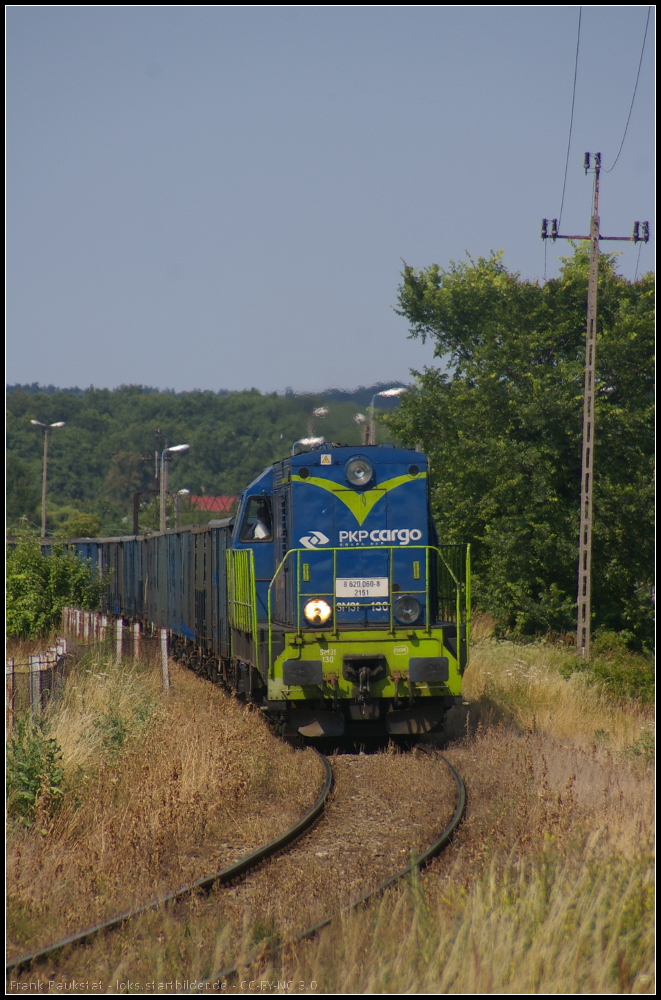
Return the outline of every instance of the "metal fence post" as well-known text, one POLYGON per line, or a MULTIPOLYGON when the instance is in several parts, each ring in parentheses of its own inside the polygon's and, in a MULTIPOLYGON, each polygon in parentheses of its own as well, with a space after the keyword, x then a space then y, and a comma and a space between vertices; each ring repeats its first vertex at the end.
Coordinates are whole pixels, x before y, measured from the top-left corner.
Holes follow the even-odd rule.
POLYGON ((83 614, 83 638, 88 641, 90 634, 90 613, 86 611, 83 614))
POLYGON ((123 627, 123 620, 120 616, 116 621, 116 657, 117 663, 120 663, 122 658, 123 627))
POLYGON ((140 623, 136 621, 133 625, 133 657, 136 661, 139 657, 140 653, 140 623))
POLYGON ((55 675, 57 667, 58 657, 55 649, 52 647, 47 650, 43 660, 42 670, 48 671, 47 686, 45 689, 42 681, 40 684, 40 710, 44 708, 44 695, 48 695, 46 700, 52 697, 55 685, 55 675))
POLYGON ((100 619, 99 636, 101 642, 104 642, 106 637, 106 631, 108 623, 107 615, 102 615, 100 619))
POLYGON ((6 724, 7 730, 11 730, 13 723, 14 697, 14 658, 6 658, 6 724))
POLYGON ((164 692, 169 691, 170 685, 168 653, 168 630, 161 627, 160 632, 161 658, 162 662, 162 688, 164 692))
POLYGON ((32 713, 41 711, 41 684, 42 654, 29 655, 29 698, 32 713))

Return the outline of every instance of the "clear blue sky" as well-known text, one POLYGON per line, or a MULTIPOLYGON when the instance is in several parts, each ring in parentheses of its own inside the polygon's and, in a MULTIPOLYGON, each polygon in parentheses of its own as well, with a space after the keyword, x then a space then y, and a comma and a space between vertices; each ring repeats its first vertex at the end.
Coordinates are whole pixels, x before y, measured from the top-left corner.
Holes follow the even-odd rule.
MULTIPOLYGON (((559 213, 567 142, 576 40, 578 6, 394 6, 10 6, 7 10, 7 201, 8 381, 86 387, 137 383, 177 389, 317 390, 409 378, 409 370, 431 362, 431 347, 407 339, 406 322, 394 313, 402 259, 416 267, 504 249, 507 266, 532 279, 544 277, 540 220, 559 213)), ((586 6, 583 15, 573 137, 562 229, 588 231, 591 183, 582 170, 583 151, 602 151, 605 168, 612 164, 623 133, 638 65, 647 6, 586 6)), ((602 175, 602 233, 629 236, 634 219, 653 219, 653 118, 654 13, 625 147, 613 173, 602 175)), ((638 249, 622 243, 621 269, 633 278, 638 249)), ((566 245, 547 246, 550 278, 566 245)), ((641 251, 641 270, 652 267, 653 241, 641 251)))

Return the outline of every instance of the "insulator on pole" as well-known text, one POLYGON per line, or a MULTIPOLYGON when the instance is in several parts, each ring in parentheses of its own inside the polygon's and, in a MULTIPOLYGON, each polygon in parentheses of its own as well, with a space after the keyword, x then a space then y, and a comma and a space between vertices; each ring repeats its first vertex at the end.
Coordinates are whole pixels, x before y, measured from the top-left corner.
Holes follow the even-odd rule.
POLYGON ((639 221, 635 221, 633 227, 633 241, 636 242, 640 241, 639 228, 640 224, 639 221))
POLYGON ((547 230, 547 226, 548 220, 543 218, 542 222, 541 237, 543 239, 547 239, 548 237, 547 230))
POLYGON ((646 221, 642 223, 642 241, 647 243, 649 240, 649 223, 650 222, 646 221))
POLYGON ((590 154, 589 152, 585 152, 584 157, 584 168, 586 175, 590 167, 590 154))
POLYGON ((554 218, 551 222, 551 239, 555 241, 558 236, 558 220, 554 218))

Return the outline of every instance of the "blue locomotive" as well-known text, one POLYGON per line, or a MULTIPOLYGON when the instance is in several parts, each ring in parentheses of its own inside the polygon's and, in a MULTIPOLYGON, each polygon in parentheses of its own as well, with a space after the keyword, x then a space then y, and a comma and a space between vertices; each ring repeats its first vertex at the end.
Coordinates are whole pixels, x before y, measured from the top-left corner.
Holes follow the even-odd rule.
POLYGON ((373 724, 392 735, 426 732, 441 723, 446 710, 461 697, 461 680, 467 661, 470 602, 469 546, 439 543, 430 510, 427 459, 418 452, 385 446, 346 447, 323 444, 313 450, 292 455, 264 470, 241 494, 237 516, 205 527, 112 539, 72 540, 82 557, 94 558, 109 582, 107 611, 170 629, 173 653, 212 679, 222 681, 307 737, 340 735, 347 724, 373 724))

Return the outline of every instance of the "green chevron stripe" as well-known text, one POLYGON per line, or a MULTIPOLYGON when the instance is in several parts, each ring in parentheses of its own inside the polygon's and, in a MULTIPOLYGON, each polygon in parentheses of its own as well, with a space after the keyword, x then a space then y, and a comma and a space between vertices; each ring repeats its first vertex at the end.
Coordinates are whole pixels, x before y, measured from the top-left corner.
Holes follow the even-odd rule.
POLYGON ((291 481, 314 486, 324 489, 333 494, 347 506, 361 526, 377 502, 387 493, 399 486, 417 479, 426 478, 426 473, 421 473, 416 476, 412 476, 407 474, 393 478, 381 484, 377 488, 360 493, 347 488, 330 480, 313 477, 302 478, 296 475, 291 475, 291 481))

